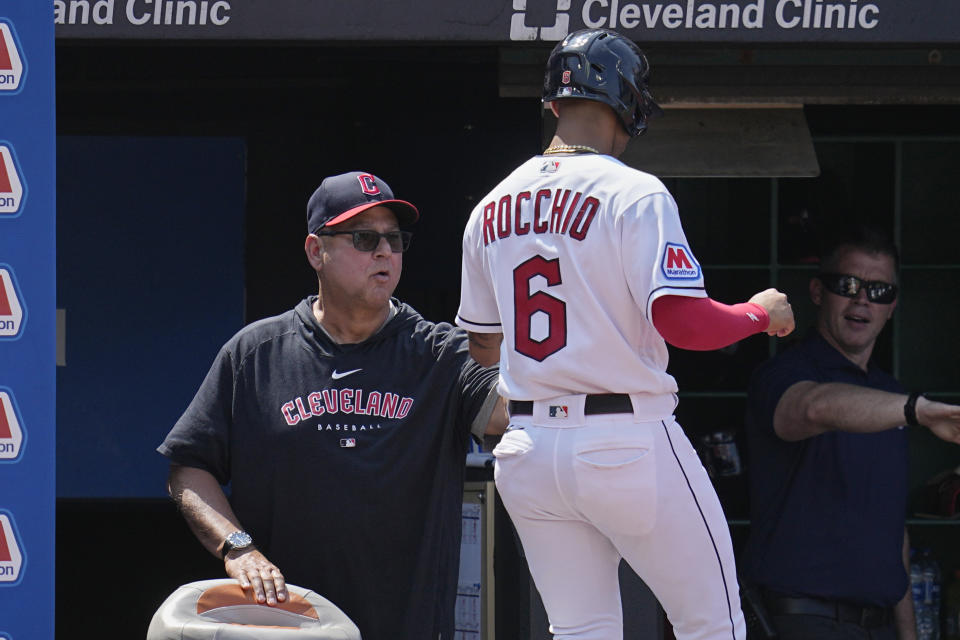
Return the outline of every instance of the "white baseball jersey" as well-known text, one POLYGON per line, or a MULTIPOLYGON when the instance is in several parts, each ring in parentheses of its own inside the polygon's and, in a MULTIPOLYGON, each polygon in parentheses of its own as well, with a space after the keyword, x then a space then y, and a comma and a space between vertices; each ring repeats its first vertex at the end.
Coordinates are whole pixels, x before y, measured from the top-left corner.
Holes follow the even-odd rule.
POLYGON ((610 156, 592 154, 569 156, 537 156, 524 163, 495 188, 474 208, 464 233, 461 300, 456 323, 471 332, 505 334, 501 349, 500 394, 512 400, 537 400, 575 393, 675 393, 678 385, 666 371, 668 354, 665 343, 651 323, 651 303, 664 294, 706 298, 702 271, 684 235, 675 201, 658 178, 631 168, 610 156))

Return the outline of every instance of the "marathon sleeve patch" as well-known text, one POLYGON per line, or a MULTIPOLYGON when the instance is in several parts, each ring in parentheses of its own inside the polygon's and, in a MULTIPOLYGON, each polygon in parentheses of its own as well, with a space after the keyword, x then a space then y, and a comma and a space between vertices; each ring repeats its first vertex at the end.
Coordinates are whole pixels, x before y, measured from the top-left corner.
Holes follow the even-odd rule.
POLYGON ((689 248, 682 244, 667 242, 664 247, 664 251, 661 260, 661 270, 666 280, 697 280, 701 278, 701 269, 689 248))

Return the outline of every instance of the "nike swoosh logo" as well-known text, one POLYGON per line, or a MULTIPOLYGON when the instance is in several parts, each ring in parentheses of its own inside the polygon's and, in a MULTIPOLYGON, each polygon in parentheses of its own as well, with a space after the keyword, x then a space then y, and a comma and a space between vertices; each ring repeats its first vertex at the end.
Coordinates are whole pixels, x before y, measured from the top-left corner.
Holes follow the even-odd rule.
POLYGON ((362 370, 362 368, 352 370, 340 373, 335 370, 332 372, 331 377, 332 379, 337 380, 345 377, 362 370))

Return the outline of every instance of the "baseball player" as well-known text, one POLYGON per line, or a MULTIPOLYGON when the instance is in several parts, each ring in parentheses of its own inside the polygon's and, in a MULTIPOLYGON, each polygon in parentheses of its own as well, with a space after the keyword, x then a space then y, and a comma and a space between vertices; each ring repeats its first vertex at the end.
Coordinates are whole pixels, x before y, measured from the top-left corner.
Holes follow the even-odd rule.
POLYGON ((784 336, 794 329, 793 315, 785 295, 771 288, 731 307, 707 298, 702 271, 685 237, 674 200, 659 179, 628 167, 615 159, 659 110, 648 91, 648 61, 633 42, 609 30, 586 30, 568 35, 549 55, 543 98, 558 119, 557 133, 547 150, 518 167, 476 206, 464 231, 462 293, 456 322, 470 332, 470 352, 481 365, 500 361, 499 392, 509 400, 511 426, 495 450, 497 487, 519 533, 535 584, 543 599, 555 639, 617 640, 623 635, 618 570, 623 557, 659 598, 679 639, 737 640, 745 637, 731 542, 722 508, 697 455, 672 415, 677 402, 675 379, 666 373, 667 342, 686 349, 716 349, 756 333, 784 336))

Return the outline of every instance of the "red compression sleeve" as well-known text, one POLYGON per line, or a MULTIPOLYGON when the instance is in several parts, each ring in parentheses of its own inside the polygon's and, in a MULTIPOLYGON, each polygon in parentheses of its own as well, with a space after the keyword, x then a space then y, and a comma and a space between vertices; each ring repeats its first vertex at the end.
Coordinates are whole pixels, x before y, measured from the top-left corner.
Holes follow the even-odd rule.
POLYGON ((762 306, 752 303, 726 305, 707 298, 696 298, 666 294, 655 300, 652 306, 653 324, 662 337, 673 346, 690 350, 704 351, 722 348, 749 336, 766 330, 769 325, 769 315, 762 306))

